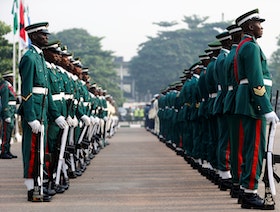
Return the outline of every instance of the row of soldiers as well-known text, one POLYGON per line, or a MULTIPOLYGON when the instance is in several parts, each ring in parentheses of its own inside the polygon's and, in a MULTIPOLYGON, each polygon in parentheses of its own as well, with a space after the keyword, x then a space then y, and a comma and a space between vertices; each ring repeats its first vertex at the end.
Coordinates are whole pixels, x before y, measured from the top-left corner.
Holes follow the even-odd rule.
POLYGON ((31 41, 31 45, 22 57, 19 66, 19 71, 21 79, 21 103, 17 112, 21 116, 22 130, 23 135, 22 139, 23 175, 27 189, 27 201, 38 202, 42 201, 49 202, 54 194, 62 193, 69 188, 69 179, 81 176, 90 162, 100 150, 109 144, 108 139, 116 133, 118 121, 116 114, 114 99, 103 89, 95 83, 90 83, 89 69, 82 64, 79 58, 74 59, 72 53, 68 52, 67 48, 62 47, 59 41, 48 42, 48 22, 44 22, 28 25, 25 29, 31 41))
POLYGON ((258 8, 237 18, 234 24, 230 25, 221 33, 217 35, 215 40, 209 43, 203 54, 199 55, 199 61, 195 63, 189 68, 185 69, 179 81, 171 84, 152 99, 152 106, 149 112, 149 116, 154 122, 153 129, 149 129, 162 141, 179 155, 183 156, 187 162, 219 187, 220 191, 230 190, 231 198, 237 198, 242 208, 249 208, 273 210, 275 204, 267 180, 265 181, 266 193, 264 199, 259 196, 257 192, 259 180, 262 172, 263 160, 265 158, 266 130, 267 123, 275 125, 279 120, 272 107, 270 100, 272 82, 264 54, 255 40, 262 36, 263 29, 260 24, 265 20, 260 18, 258 8))

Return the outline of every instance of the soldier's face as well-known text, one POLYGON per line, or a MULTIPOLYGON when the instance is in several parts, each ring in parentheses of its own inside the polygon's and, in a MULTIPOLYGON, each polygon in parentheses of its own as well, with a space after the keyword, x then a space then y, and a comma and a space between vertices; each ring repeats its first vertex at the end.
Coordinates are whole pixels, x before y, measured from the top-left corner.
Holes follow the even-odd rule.
POLYGON ((261 26, 261 22, 259 21, 255 21, 251 23, 250 28, 251 29, 253 34, 255 38, 259 38, 262 37, 263 33, 263 27, 261 26))
POLYGON ((41 47, 46 46, 47 46, 48 42, 48 34, 40 32, 33 34, 31 38, 32 42, 32 43, 41 48, 41 47))

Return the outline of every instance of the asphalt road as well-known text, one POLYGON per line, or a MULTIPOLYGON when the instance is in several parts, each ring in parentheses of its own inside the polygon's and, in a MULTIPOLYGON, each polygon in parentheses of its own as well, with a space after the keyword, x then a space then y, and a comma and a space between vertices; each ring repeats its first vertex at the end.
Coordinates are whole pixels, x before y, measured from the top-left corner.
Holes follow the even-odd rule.
MULTIPOLYGON (((150 212, 211 211, 220 212, 225 211, 230 212, 243 211, 246 209, 241 209, 236 199, 230 198, 229 191, 220 191, 217 186, 212 183, 191 167, 185 160, 170 149, 163 143, 159 142, 156 137, 142 128, 136 126, 132 127, 125 127, 119 128, 115 136, 109 140, 111 144, 106 147, 93 159, 82 176, 75 179, 70 179, 70 187, 65 193, 55 195, 51 202, 37 203, 28 202, 26 199, 26 188, 23 183, 22 172, 21 143, 16 143, 12 144, 12 152, 18 155, 20 158, 9 160, 0 160, 0 212, 27 211, 38 211, 42 212, 61 211, 73 212, 79 211, 114 212, 141 211, 150 212)), ((275 141, 275 152, 280 153, 280 145, 278 141, 280 137, 280 129, 278 129, 275 141)), ((280 211, 279 198, 279 184, 276 184, 277 189, 276 202, 276 211, 280 211)), ((263 185, 261 182, 259 190, 260 195, 264 194, 263 185)))

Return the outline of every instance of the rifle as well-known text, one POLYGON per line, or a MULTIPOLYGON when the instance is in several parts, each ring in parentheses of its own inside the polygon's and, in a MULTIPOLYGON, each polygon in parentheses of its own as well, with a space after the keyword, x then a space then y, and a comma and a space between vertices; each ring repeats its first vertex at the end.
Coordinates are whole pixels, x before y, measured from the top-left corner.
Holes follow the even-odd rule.
POLYGON ((84 157, 82 151, 82 141, 84 137, 84 136, 86 133, 88 127, 86 126, 85 125, 81 133, 77 143, 76 146, 76 157, 79 164, 80 162, 80 167, 83 168, 84 166, 84 157), (80 156, 81 154, 81 158, 80 156))
MULTIPOLYGON (((273 148, 274 140, 276 129, 276 124, 274 123, 270 123, 268 133, 267 152, 266 157, 265 170, 263 178, 263 181, 265 185, 265 189, 264 204, 266 209, 274 209, 275 202, 273 197, 276 195, 276 191, 275 187, 274 178, 276 179, 277 183, 280 183, 280 179, 277 175, 273 170, 273 166, 275 162, 274 158, 279 158, 279 155, 273 155, 273 148)), ((278 103, 278 99, 279 91, 278 89, 276 93, 275 106, 274 110, 276 113, 278 103)))
POLYGON ((32 200, 37 202, 39 201, 43 201, 43 176, 44 156, 44 130, 43 115, 45 103, 46 95, 47 95, 46 92, 43 96, 41 113, 40 122, 41 126, 41 130, 36 136, 36 144, 35 149, 36 151, 35 160, 33 172, 34 186, 34 190, 32 200))
POLYGON ((58 185, 59 185, 60 175, 64 159, 65 146, 66 146, 67 137, 69 129, 69 128, 68 124, 65 129, 64 128, 63 133, 61 139, 60 151, 59 155, 57 168, 56 175, 56 179, 55 184, 58 185))
MULTIPOLYGON (((75 170, 75 166, 74 157, 75 150, 74 133, 74 128, 75 127, 71 126, 69 132, 69 142, 67 146, 66 144, 65 151, 69 157, 70 158, 66 159, 66 163, 71 167, 71 170, 74 174, 75 170)), ((73 108, 76 100, 71 99, 66 103, 68 104, 67 109, 69 115, 69 112, 72 108, 74 111, 74 115, 76 114, 77 108, 73 108)), ((75 94, 77 90, 77 86, 75 82, 73 81, 75 86, 74 87, 73 95, 75 94)), ((78 106, 80 100, 80 98, 77 103, 78 106)))

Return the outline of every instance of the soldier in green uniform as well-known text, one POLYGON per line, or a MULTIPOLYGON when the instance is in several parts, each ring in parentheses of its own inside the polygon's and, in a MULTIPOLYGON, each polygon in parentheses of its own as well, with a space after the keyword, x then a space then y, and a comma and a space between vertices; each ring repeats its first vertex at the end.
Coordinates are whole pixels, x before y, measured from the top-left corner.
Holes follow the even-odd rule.
POLYGON ((262 37, 263 31, 261 24, 265 19, 260 18, 258 9, 255 9, 244 14, 236 19, 236 24, 242 28, 244 35, 237 48, 235 59, 235 76, 239 83, 236 94, 235 114, 240 115, 244 137, 243 157, 242 170, 240 179, 240 183, 244 191, 241 206, 243 208, 270 209, 264 205, 264 201, 257 193, 259 179, 261 174, 265 150, 266 138, 266 127, 267 123, 277 123, 279 120, 270 103, 270 94, 272 83, 270 74, 267 65, 266 58, 256 40, 262 37))
POLYGON ((159 94, 158 103, 158 110, 159 126, 159 134, 158 136, 160 141, 163 142, 165 141, 164 128, 164 123, 165 125, 164 118, 165 102, 165 90, 166 89, 162 90, 160 96, 159 94))
POLYGON ((191 153, 192 159, 192 164, 193 168, 199 168, 200 171, 200 169, 202 164, 201 157, 201 134, 200 123, 201 119, 199 119, 198 115, 198 111, 201 100, 198 89, 198 79, 199 81, 201 71, 200 66, 200 61, 195 63, 190 67, 191 72, 193 72, 192 78, 191 78, 190 99, 190 105, 191 103, 190 110, 190 122, 192 130, 192 139, 191 137, 193 148, 191 153))
POLYGON ((16 101, 16 94, 13 88, 13 75, 11 72, 7 72, 2 75, 3 80, 0 81, 0 93, 2 108, 1 114, 2 122, 2 136, 1 153, 0 158, 3 159, 8 159, 17 158, 17 156, 12 154, 10 150, 11 145, 10 145, 12 134, 14 127, 15 123, 16 101))
POLYGON ((177 155, 184 157, 183 139, 184 128, 185 118, 185 112, 186 112, 184 108, 184 96, 181 94, 182 88, 187 78, 186 78, 185 74, 184 74, 180 76, 181 88, 178 96, 177 97, 177 102, 178 114, 177 119, 178 125, 177 123, 179 134, 179 145, 177 148, 177 155))
MULTIPOLYGON (((54 102, 59 112, 65 117, 67 117, 67 111, 66 102, 64 98, 65 89, 64 86, 64 82, 62 78, 58 68, 56 66, 58 60, 60 60, 58 48, 59 46, 59 41, 49 42, 49 44, 43 48, 44 56, 46 61, 47 69, 49 70, 50 82, 49 91, 51 94, 54 102)), ((50 194, 54 191, 57 193, 63 193, 67 187, 68 183, 68 176, 64 174, 65 183, 65 187, 60 184, 56 185, 53 178, 53 175, 56 171, 58 163, 60 151, 65 151, 61 149, 61 142, 62 134, 63 130, 56 124, 52 117, 49 116, 48 119, 47 148, 49 154, 51 158, 49 168, 49 181, 47 186, 47 190, 50 194)))
POLYGON ((173 128, 173 141, 175 149, 177 155, 183 155, 183 151, 182 147, 181 136, 182 132, 181 127, 181 121, 179 121, 180 100, 179 97, 180 91, 183 85, 181 81, 179 81, 174 84, 174 91, 173 104, 172 102, 173 108, 173 114, 172 118, 173 128))
POLYGON ((190 97, 191 97, 190 93, 191 85, 191 80, 192 74, 190 70, 185 68, 184 72, 186 79, 182 87, 180 94, 180 98, 182 102, 181 104, 183 108, 180 110, 182 110, 183 118, 182 139, 184 155, 184 159, 189 163, 191 162, 192 142, 192 128, 190 124, 190 111, 191 101, 190 97))
POLYGON ((106 128, 107 118, 108 112, 107 103, 105 98, 106 92, 106 90, 103 90, 101 87, 98 89, 99 93, 100 106, 99 111, 100 125, 101 143, 101 144, 104 148, 107 144, 107 140, 106 139, 107 135, 106 128))
POLYGON ((234 76, 234 58, 237 47, 241 39, 242 33, 242 28, 234 24, 227 27, 227 29, 232 38, 232 46, 230 51, 224 62, 225 79, 225 83, 227 87, 227 92, 224 99, 224 103, 223 112, 227 119, 228 125, 230 145, 230 169, 232 177, 232 186, 230 194, 232 198, 237 198, 239 194, 240 185, 239 184, 239 178, 241 171, 241 166, 242 150, 241 152, 242 147, 239 145, 242 145, 241 139, 243 136, 241 135, 242 131, 239 131, 240 127, 240 122, 238 116, 234 114, 235 102, 235 95, 237 87, 237 82, 234 76))
MULTIPOLYGON (((38 179, 38 174, 37 167, 40 165, 36 159, 38 156, 36 151, 40 138, 44 140, 44 147, 46 143, 46 138, 45 133, 47 126, 47 113, 53 117, 57 125, 61 128, 66 127, 67 123, 64 118, 59 112, 53 101, 51 94, 49 91, 49 75, 41 48, 48 44, 48 31, 47 29, 48 23, 44 22, 27 26, 25 29, 27 32, 32 44, 28 50, 21 59, 19 66, 19 71, 22 83, 21 88, 22 102, 20 106, 20 114, 22 117, 22 124, 23 134, 22 143, 23 165, 24 171, 23 176, 25 179, 25 184, 28 190, 27 197, 28 201, 50 201, 50 196, 39 193, 44 197, 40 198, 36 198, 34 195, 34 183, 36 186, 42 186, 41 183, 34 181, 38 179), (41 136, 37 136, 40 131, 41 136)), ((44 154, 44 152, 40 152, 40 154, 44 154)))
POLYGON ((220 42, 216 40, 208 44, 209 48, 212 52, 209 55, 211 58, 206 70, 206 74, 205 78, 207 90, 208 90, 209 96, 207 103, 208 107, 208 116, 210 129, 209 140, 208 153, 209 163, 209 178, 213 182, 218 185, 218 182, 219 176, 217 172, 217 146, 218 142, 217 131, 217 119, 213 112, 213 108, 216 96, 217 96, 217 84, 214 78, 214 73, 215 69, 214 68, 216 60, 221 48, 221 44, 220 42))
POLYGON ((229 136, 226 116, 223 114, 223 110, 224 98, 227 91, 227 87, 225 81, 225 77, 224 62, 228 54, 231 47, 231 37, 228 31, 224 31, 215 37, 220 41, 222 45, 222 49, 221 49, 216 61, 214 69, 215 70, 214 77, 217 84, 217 96, 214 103, 213 108, 213 114, 216 116, 218 129, 217 130, 218 141, 217 150, 217 160, 218 164, 217 168, 220 179, 219 186, 220 190, 224 190, 231 189, 232 183, 232 177, 230 171, 230 149, 229 136))
POLYGON ((209 143, 209 129, 208 112, 208 108, 207 103, 209 96, 208 89, 207 91, 205 78, 206 74, 206 70, 207 66, 210 61, 210 58, 208 54, 203 54, 198 56, 201 62, 201 71, 197 86, 198 86, 198 89, 199 95, 201 99, 200 105, 198 111, 198 116, 201 121, 201 126, 200 124, 201 130, 201 153, 202 167, 201 174, 205 176, 207 175, 209 161, 208 160, 208 156, 207 151, 209 143))

